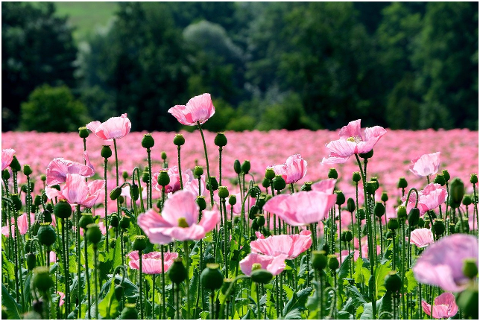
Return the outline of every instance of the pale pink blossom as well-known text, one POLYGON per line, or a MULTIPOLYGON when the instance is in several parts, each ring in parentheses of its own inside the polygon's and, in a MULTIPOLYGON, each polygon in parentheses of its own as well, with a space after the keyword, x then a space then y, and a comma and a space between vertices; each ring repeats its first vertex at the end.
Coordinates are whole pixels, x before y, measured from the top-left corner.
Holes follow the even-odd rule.
POLYGON ((275 165, 272 167, 276 175, 281 175, 284 179, 287 184, 296 183, 306 175, 307 169, 307 161, 302 158, 300 154, 296 154, 287 158, 286 163, 279 165, 275 165))
POLYGON ((274 275, 280 274, 286 267, 285 262, 286 257, 287 259, 287 254, 280 254, 276 256, 272 256, 264 255, 256 253, 250 253, 249 255, 239 262, 241 270, 245 275, 250 276, 252 272, 252 268, 255 263, 259 263, 262 269, 264 269, 268 271, 274 275))
POLYGON ((92 164, 91 164, 87 153, 85 150, 84 155, 87 165, 82 164, 61 158, 56 158, 51 161, 47 167, 46 174, 46 184, 49 186, 64 183, 66 180, 67 174, 76 174, 80 175, 84 177, 90 177, 94 175, 95 171, 92 164))
MULTIPOLYGON (((173 263, 176 258, 178 257, 178 253, 174 252, 164 252, 164 260, 162 264, 162 259, 161 252, 150 252, 142 255, 142 272, 146 274, 158 274, 162 273, 162 266, 163 264, 163 273, 167 272, 173 263)), ((132 251, 126 256, 130 259, 129 264, 130 268, 138 270, 140 265, 138 251, 132 251)))
POLYGON ((411 232, 410 240, 410 244, 415 244, 418 248, 422 248, 426 247, 434 242, 433 234, 431 230, 426 228, 423 228, 419 229, 415 229, 415 230, 411 232))
MULTIPOLYGON (((418 203, 417 207, 422 215, 428 211, 434 209, 438 207, 446 201, 448 194, 446 189, 447 188, 435 183, 430 183, 422 190, 418 192, 418 203)), ((410 198, 407 205, 407 210, 409 210, 415 206, 416 197, 415 193, 411 193, 410 198)), ((404 203, 405 202, 407 195, 403 199, 404 203)))
POLYGON ((220 215, 217 210, 203 211, 201 220, 198 223, 199 213, 199 208, 197 204, 195 195, 188 191, 180 191, 172 195, 166 202, 161 215, 152 209, 143 214, 140 214, 138 218, 138 224, 143 230, 149 238, 152 243, 157 243, 164 244, 169 243, 173 238, 180 241, 191 240, 199 240, 206 236, 204 235, 213 229, 220 220, 220 215))
POLYGON ((95 205, 100 196, 104 194, 104 180, 96 180, 86 183, 84 177, 80 175, 76 174, 67 174, 66 180, 66 184, 61 187, 61 193, 63 197, 69 204, 74 205, 80 205, 85 207, 90 208, 95 205))
POLYGON ((425 154, 412 160, 410 165, 409 170, 416 175, 423 177, 436 174, 438 171, 440 164, 440 152, 429 154, 425 154))
POLYGON ((210 94, 206 93, 201 95, 196 96, 190 99, 186 105, 176 105, 167 111, 174 116, 181 124, 190 126, 194 126, 198 123, 203 124, 210 118, 214 115, 215 111, 210 94))
POLYGON ((86 128, 93 132, 96 136, 106 141, 111 141, 114 139, 119 139, 124 137, 130 132, 131 128, 131 123, 127 116, 126 112, 119 117, 112 117, 106 121, 102 123, 98 121, 93 121, 86 125, 86 128))
POLYGON ((3 149, 2 152, 2 171, 10 165, 13 159, 14 153, 15 155, 15 150, 11 149, 3 149))
POLYGON ((422 301, 422 308, 425 313, 429 316, 433 315, 433 318, 439 319, 443 319, 450 318, 456 315, 458 311, 458 307, 455 301, 455 297, 452 293, 446 292, 440 295, 434 299, 433 312, 430 304, 423 300, 422 301))
POLYGON ((63 292, 57 291, 57 293, 59 296, 59 306, 60 306, 64 305, 64 301, 65 295, 63 292))
MULTIPOLYGON (((21 235, 25 235, 28 229, 28 220, 26 212, 17 218, 18 226, 19 231, 21 235)), ((11 235, 13 236, 11 237, 15 237, 15 220, 12 216, 11 221, 11 233, 8 229, 8 225, 4 226, 2 226, 1 231, 2 235, 8 237, 11 235)), ((35 221, 35 214, 31 212, 30 217, 30 221, 32 225, 35 221)))
POLYGON ((280 254, 284 254, 287 255, 287 259, 293 259, 310 248, 312 244, 311 232, 307 230, 303 230, 300 234, 290 235, 278 235, 270 236, 265 239, 261 239, 261 238, 251 242, 250 245, 252 253, 259 253, 270 256, 276 256, 280 254))
POLYGON ((312 185, 311 187, 313 191, 315 191, 322 192, 327 194, 331 194, 333 193, 336 182, 336 179, 326 179, 313 184, 312 185))
POLYGON ((339 140, 329 142, 326 146, 329 150, 329 157, 322 160, 322 164, 328 164, 345 163, 353 154, 361 154, 370 152, 378 141, 386 132, 384 128, 379 126, 375 126, 370 128, 365 128, 362 132, 361 127, 361 119, 349 122, 347 126, 342 127, 339 134, 340 138, 339 140))
POLYGON ((478 240, 475 236, 463 234, 454 234, 449 236, 442 238, 428 247, 417 260, 413 268, 414 275, 417 281, 424 284, 435 285, 441 287, 444 291, 459 292, 465 289, 469 280, 463 273, 464 259, 475 259, 478 266, 478 240))
POLYGON ((336 199, 336 195, 329 195, 321 192, 313 191, 302 191, 294 194, 281 194, 274 197, 267 201, 263 208, 266 211, 276 214, 287 223, 293 226, 300 226, 318 222, 324 219, 329 210, 335 205, 336 199))

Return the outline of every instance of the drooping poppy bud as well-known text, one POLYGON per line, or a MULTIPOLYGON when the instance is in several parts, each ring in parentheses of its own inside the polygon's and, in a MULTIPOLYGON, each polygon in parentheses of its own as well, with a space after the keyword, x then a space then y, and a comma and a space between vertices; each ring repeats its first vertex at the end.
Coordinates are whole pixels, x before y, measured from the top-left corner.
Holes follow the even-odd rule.
POLYGON ((456 179, 453 179, 450 185, 449 195, 450 197, 450 204, 452 208, 458 208, 461 204, 464 194, 465 190, 463 181, 458 178, 454 178, 456 179))

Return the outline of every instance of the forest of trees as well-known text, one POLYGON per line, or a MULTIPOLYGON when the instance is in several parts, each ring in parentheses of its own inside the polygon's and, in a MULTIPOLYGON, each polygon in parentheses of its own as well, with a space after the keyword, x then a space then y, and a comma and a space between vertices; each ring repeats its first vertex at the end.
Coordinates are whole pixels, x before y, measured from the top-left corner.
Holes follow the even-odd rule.
POLYGON ((393 129, 454 128, 478 129, 478 3, 474 2, 267 2, 166 2, 158 3, 120 2, 113 21, 107 27, 99 29, 84 42, 76 44, 67 18, 57 15, 54 2, 35 7, 32 3, 2 2, 2 130, 66 131, 91 119, 102 121, 126 112, 132 121, 132 130, 177 131, 180 125, 166 111, 174 105, 186 103, 190 97, 206 92, 212 94, 217 115, 204 125, 211 131, 231 130, 308 129, 336 129, 360 117, 364 126, 379 125, 393 129), (39 110, 48 110, 50 119, 35 116, 39 110))

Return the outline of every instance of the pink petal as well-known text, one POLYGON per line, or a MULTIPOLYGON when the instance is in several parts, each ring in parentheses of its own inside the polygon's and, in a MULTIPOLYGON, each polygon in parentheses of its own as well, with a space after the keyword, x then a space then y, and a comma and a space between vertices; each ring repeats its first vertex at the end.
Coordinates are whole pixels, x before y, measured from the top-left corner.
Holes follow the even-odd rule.
POLYGON ((434 242, 432 230, 425 228, 420 228, 422 229, 417 229, 411 232, 410 244, 415 244, 417 247, 422 248, 427 246, 433 243, 434 242))
POLYGON ((440 152, 429 154, 425 154, 411 161, 409 168, 410 171, 416 175, 423 177, 436 174, 438 171, 440 163, 440 152))
POLYGON ((113 117, 109 119, 96 128, 95 132, 96 136, 102 139, 106 140, 119 139, 124 137, 130 132, 131 128, 131 124, 130 120, 129 120, 124 113, 121 117, 113 117))
POLYGON ((350 137, 360 137, 362 136, 361 127, 361 120, 359 119, 354 121, 350 121, 347 126, 342 127, 342 128, 339 133, 339 136, 346 139, 350 137))
POLYGON ((15 150, 11 149, 3 149, 2 152, 2 171, 10 165, 13 159, 14 153, 15 155, 15 150))
POLYGON ((312 185, 311 187, 313 191, 315 191, 322 192, 328 194, 332 194, 336 183, 336 179, 327 179, 313 184, 312 185))
POLYGON ((165 205, 162 213, 162 217, 173 226, 178 226, 179 218, 184 218, 189 226, 191 226, 198 223, 199 208, 196 202, 195 197, 191 192, 187 191, 179 191, 171 196, 169 199, 165 201, 165 205))

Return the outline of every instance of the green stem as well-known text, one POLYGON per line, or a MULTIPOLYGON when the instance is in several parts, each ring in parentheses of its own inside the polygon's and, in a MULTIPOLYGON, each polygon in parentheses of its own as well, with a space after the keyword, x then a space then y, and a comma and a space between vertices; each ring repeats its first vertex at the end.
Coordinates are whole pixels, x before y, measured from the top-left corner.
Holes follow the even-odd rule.
MULTIPOLYGON (((184 247, 186 263, 187 277, 188 280, 189 278, 190 273, 189 269, 190 267, 189 258, 189 253, 188 240, 184 241, 184 247)), ((189 286, 189 282, 186 282, 186 288, 187 304, 187 308, 186 319, 190 319, 190 312, 191 310, 190 305, 189 286)))
MULTIPOLYGON (((152 277, 152 285, 153 283, 152 292, 152 305, 151 303, 152 309, 152 321, 155 317, 155 284, 156 274, 153 274, 152 277)), ((162 263, 163 265, 163 260, 162 263)))
POLYGON ((76 245, 77 267, 77 296, 78 316, 79 320, 81 317, 81 285, 82 283, 80 277, 81 279, 81 268, 80 259, 81 255, 80 244, 80 229, 79 224, 81 211, 80 210, 80 205, 77 205, 76 212, 75 231, 76 237, 76 242, 75 240, 76 245))
POLYGON ((104 195, 104 211, 105 217, 106 237, 106 241, 105 246, 107 254, 109 251, 109 243, 108 239, 109 233, 109 225, 107 209, 108 196, 107 181, 107 169, 108 159, 104 157, 104 186, 105 190, 104 195))
MULTIPOLYGON (((149 177, 149 181, 147 193, 147 204, 148 208, 152 208, 153 207, 152 196, 152 170, 151 165, 152 167, 151 160, 151 149, 149 148, 147 148, 147 155, 148 165, 149 177)), ((180 173, 180 182, 181 180, 181 171, 180 173)))
POLYGON ((181 147, 179 144, 177 147, 178 163, 178 167, 180 183, 181 189, 183 189, 183 181, 181 169, 181 147))
MULTIPOLYGON (((200 122, 197 122, 197 125, 201 134, 202 139, 203 143, 206 161, 207 173, 207 183, 211 182, 210 181, 209 163, 208 159, 207 150, 206 144, 202 128, 200 122)), ((211 188, 210 187, 211 205, 212 207, 214 204, 213 193, 213 189, 211 188)))
MULTIPOLYGON (((139 259, 139 290, 140 310, 140 316, 142 320, 144 319, 143 304, 143 294, 142 285, 143 281, 142 268, 143 258, 142 251, 140 250, 138 251, 139 259)), ((162 264, 163 266, 163 262, 162 260, 162 264)))
MULTIPOLYGON (((87 311, 88 319, 91 319, 91 315, 90 311, 91 307, 91 302, 90 283, 89 277, 88 260, 88 246, 86 237, 86 233, 87 229, 84 229, 84 245, 85 265, 85 273, 86 277, 87 293, 87 300, 88 304, 87 311)), ((107 247, 108 249, 108 244, 107 247)))
POLYGON ((95 309, 96 319, 98 319, 98 313, 99 315, 98 306, 98 284, 97 269, 98 265, 97 250, 97 245, 95 244, 93 244, 94 254, 94 271, 95 297, 95 309))
POLYGON ((160 247, 161 249, 162 267, 162 319, 166 319, 166 310, 165 312, 166 307, 166 303, 165 286, 165 280, 164 261, 164 247, 163 243, 160 247))
POLYGON ((257 292, 256 290, 257 302, 257 317, 258 319, 262 319, 260 308, 260 296, 259 291, 260 293, 259 285, 260 284, 256 283, 256 288, 257 292))
POLYGON ((220 145, 219 150, 219 186, 222 186, 222 153, 223 149, 220 145))

